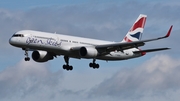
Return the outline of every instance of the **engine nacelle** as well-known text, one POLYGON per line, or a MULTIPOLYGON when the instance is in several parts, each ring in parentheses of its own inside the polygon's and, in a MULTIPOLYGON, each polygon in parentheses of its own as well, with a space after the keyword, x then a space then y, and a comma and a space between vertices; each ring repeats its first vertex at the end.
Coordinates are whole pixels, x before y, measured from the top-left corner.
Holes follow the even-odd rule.
POLYGON ((52 60, 53 58, 53 56, 47 52, 45 51, 33 51, 32 55, 32 59, 37 62, 47 62, 48 60, 52 60))
POLYGON ((97 48, 96 50, 94 47, 81 47, 79 53, 81 57, 89 58, 93 58, 97 56, 98 54, 97 48))

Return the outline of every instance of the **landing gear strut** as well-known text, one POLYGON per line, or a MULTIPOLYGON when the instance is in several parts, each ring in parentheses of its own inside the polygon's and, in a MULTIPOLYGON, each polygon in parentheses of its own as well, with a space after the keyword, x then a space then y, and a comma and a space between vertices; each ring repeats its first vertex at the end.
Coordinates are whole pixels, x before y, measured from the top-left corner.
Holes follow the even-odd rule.
POLYGON ((63 65, 63 69, 65 69, 69 71, 69 70, 73 70, 73 66, 70 66, 69 63, 69 57, 68 56, 64 56, 64 59, 66 63, 66 65, 63 65))
POLYGON ((25 49, 25 56, 26 56, 24 60, 26 61, 30 61, 30 59, 28 55, 28 50, 25 49))
POLYGON ((94 69, 98 69, 99 68, 99 64, 97 64, 95 63, 96 59, 95 60, 94 58, 92 63, 89 63, 89 67, 92 67, 94 69))

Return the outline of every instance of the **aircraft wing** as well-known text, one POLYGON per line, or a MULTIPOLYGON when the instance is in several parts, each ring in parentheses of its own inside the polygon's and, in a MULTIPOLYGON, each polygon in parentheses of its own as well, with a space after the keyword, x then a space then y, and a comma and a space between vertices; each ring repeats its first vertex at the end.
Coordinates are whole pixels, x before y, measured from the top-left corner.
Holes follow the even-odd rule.
POLYGON ((170 49, 171 48, 157 48, 155 49, 149 49, 136 51, 132 52, 134 53, 144 53, 145 51, 145 53, 149 52, 153 52, 158 51, 170 49))
MULTIPOLYGON (((145 42, 155 41, 156 40, 163 39, 169 37, 173 26, 172 25, 165 36, 151 39, 144 40, 138 41, 128 42, 118 43, 110 44, 100 45, 96 45, 95 48, 102 54, 107 54, 112 51, 116 50, 121 51, 132 48, 136 48, 142 46, 146 45, 145 44, 145 42)), ((163 49, 156 49, 159 50, 165 50, 163 49)), ((152 50, 150 51, 154 51, 156 50, 152 50)))

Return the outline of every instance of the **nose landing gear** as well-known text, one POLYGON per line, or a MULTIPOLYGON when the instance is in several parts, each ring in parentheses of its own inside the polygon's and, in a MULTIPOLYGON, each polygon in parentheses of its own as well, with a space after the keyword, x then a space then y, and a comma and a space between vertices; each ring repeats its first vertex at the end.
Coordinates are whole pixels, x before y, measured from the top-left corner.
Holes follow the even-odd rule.
POLYGON ((25 54, 23 55, 27 56, 23 59, 26 61, 30 61, 30 59, 28 55, 28 50, 26 49, 22 49, 25 50, 25 54))

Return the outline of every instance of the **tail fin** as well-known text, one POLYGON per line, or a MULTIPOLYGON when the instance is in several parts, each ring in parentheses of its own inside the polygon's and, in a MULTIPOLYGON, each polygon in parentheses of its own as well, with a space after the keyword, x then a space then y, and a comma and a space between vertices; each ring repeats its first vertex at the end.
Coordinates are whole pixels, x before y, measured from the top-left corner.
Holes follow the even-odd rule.
POLYGON ((142 35, 146 20, 147 16, 147 15, 140 14, 139 16, 131 28, 122 41, 123 42, 129 42, 141 40, 142 35))

